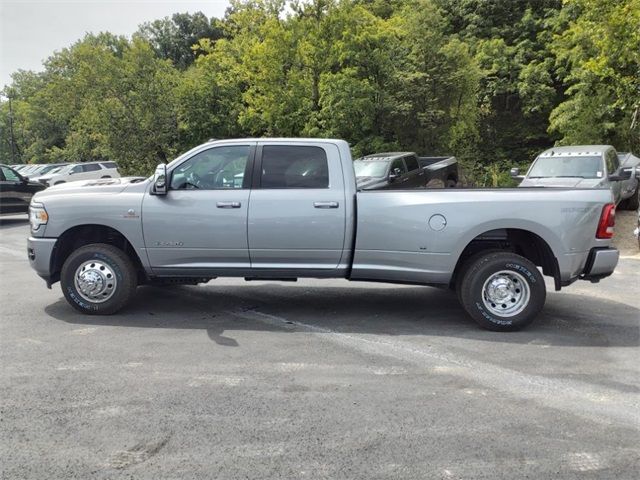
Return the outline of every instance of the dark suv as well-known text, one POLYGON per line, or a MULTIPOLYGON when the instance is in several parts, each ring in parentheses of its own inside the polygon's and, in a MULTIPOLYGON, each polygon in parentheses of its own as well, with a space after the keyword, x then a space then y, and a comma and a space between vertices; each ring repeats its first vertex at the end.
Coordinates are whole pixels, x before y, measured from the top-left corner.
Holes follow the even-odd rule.
POLYGON ((35 193, 45 188, 45 186, 38 182, 33 182, 22 176, 16 171, 10 167, 5 165, 0 165, 0 214, 7 214, 28 213, 31 199, 35 193))

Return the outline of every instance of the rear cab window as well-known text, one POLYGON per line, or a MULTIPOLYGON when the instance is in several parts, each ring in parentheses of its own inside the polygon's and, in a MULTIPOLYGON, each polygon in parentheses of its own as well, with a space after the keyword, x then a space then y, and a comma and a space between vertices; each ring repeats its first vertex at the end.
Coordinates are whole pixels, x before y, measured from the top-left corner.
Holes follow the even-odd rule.
POLYGON ((404 158, 408 171, 411 171, 419 169, 418 158, 414 155, 410 155, 405 157, 404 158))
POLYGON ((269 189, 322 188, 329 188, 329 170, 327 156, 324 149, 316 146, 278 145, 263 145, 262 150, 260 181, 260 188, 269 189))
POLYGON ((101 170, 101 168, 99 164, 86 164, 82 167, 84 167, 84 172, 89 172, 94 171, 101 170))

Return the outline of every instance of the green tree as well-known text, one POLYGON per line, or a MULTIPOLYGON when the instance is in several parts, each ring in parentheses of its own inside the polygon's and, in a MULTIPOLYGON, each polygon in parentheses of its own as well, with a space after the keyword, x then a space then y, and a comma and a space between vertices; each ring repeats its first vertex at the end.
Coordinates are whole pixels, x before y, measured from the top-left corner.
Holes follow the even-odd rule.
POLYGON ((551 113, 550 131, 561 135, 560 144, 583 143, 610 143, 621 149, 640 149, 640 143, 640 33, 640 0, 568 0, 557 22, 556 32, 551 49, 556 57, 558 73, 563 79, 566 97, 551 113))
POLYGON ((178 69, 185 69, 194 62, 198 51, 192 48, 201 40, 206 39, 210 41, 214 41, 222 37, 222 27, 216 19, 210 20, 200 11, 193 14, 185 13, 177 13, 169 17, 145 23, 140 26, 136 35, 148 41, 152 46, 159 58, 171 60, 178 69))

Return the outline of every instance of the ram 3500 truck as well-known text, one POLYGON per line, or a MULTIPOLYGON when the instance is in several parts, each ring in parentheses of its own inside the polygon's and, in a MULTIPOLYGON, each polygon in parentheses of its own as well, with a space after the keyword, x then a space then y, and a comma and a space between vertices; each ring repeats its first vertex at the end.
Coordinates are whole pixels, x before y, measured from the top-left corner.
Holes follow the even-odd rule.
POLYGON ((218 277, 243 277, 249 280, 290 280, 305 277, 415 284, 455 288, 465 311, 483 327, 494 330, 515 330, 531 322, 544 305, 546 293, 543 274, 553 278, 556 291, 580 278, 596 282, 612 273, 618 261, 618 251, 611 246, 615 207, 608 189, 529 189, 479 190, 465 189, 357 191, 352 158, 346 141, 323 139, 244 139, 209 142, 189 151, 167 165, 161 164, 150 179, 114 179, 72 183, 38 192, 30 205, 31 235, 28 241, 29 263, 49 285, 60 280, 64 296, 75 309, 88 314, 114 314, 131 300, 139 284, 159 282, 197 284, 218 277))
POLYGON ((636 177, 636 170, 640 168, 640 159, 631 153, 618 153, 611 145, 583 145, 575 146, 554 147, 543 152, 535 159, 525 175, 521 176, 518 168, 511 169, 511 176, 521 180, 520 187, 608 188, 613 192, 614 200, 619 209, 637 210, 640 205, 640 183, 636 177))
POLYGON ((401 189, 427 187, 432 183, 439 183, 443 186, 449 188, 455 187, 458 181, 458 171, 456 158, 452 156, 446 157, 419 157, 413 152, 388 152, 373 154, 357 159, 353 162, 356 178, 356 185, 359 190, 386 189, 401 189))

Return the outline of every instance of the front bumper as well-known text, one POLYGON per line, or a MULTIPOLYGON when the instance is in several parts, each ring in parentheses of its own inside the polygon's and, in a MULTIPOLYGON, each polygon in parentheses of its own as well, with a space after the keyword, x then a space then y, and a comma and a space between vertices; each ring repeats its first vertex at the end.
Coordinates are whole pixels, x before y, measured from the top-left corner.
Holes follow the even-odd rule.
POLYGON ((590 252, 582 274, 579 278, 596 282, 603 278, 610 276, 613 272, 619 260, 619 251, 614 248, 593 248, 590 252))
POLYGON ((43 238, 31 237, 28 239, 27 250, 28 256, 31 267, 35 270, 38 275, 47 281, 48 286, 50 285, 51 273, 51 260, 57 239, 55 238, 43 238))

